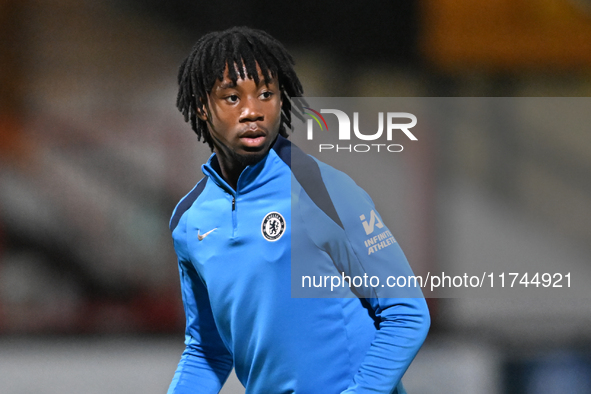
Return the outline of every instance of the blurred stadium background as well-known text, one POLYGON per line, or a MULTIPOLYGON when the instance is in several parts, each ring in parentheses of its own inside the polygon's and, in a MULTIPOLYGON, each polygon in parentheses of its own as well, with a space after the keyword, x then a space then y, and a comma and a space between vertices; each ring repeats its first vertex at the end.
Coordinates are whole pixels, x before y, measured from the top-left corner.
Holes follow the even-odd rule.
MULTIPOLYGON (((429 97, 580 97, 583 106, 591 92, 591 2, 584 0, 411 0, 395 2, 309 1, 278 3, 269 0, 200 2, 183 0, 0 0, 0 392, 5 394, 36 393, 165 393, 182 350, 184 320, 177 269, 167 224, 176 202, 201 178, 200 165, 209 154, 198 142, 175 108, 177 67, 201 34, 235 25, 263 28, 285 43, 296 59, 296 68, 309 96, 429 97)), ((405 223, 391 226, 413 265, 431 269, 469 266, 471 260, 485 254, 488 261, 537 258, 541 265, 591 270, 591 122, 570 124, 556 115, 572 108, 551 108, 531 129, 444 127, 428 139, 431 148, 411 165, 421 169, 421 195, 408 196, 416 203, 405 223)), ((430 299, 433 316, 432 334, 404 379, 410 393, 591 393, 591 308, 588 297, 557 300, 430 299)), ((233 377, 223 392, 244 392, 233 377)))

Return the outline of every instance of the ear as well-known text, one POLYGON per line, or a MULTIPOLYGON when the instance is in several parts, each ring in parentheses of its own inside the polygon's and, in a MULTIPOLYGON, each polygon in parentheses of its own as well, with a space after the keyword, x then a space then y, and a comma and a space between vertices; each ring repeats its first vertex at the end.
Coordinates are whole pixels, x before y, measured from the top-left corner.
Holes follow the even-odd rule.
POLYGON ((205 110, 205 108, 197 108, 196 110, 196 114, 198 118, 204 121, 207 121, 208 117, 207 118, 207 113, 205 110))
POLYGON ((204 121, 207 121, 208 119, 208 113, 206 105, 204 102, 203 98, 199 98, 199 102, 201 103, 201 108, 197 107, 196 110, 196 114, 198 118, 204 121))

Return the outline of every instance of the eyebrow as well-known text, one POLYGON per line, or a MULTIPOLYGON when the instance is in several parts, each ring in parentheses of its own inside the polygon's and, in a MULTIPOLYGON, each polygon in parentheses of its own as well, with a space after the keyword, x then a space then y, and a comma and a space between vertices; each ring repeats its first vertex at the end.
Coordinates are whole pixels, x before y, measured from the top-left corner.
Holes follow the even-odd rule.
POLYGON ((235 83, 237 82, 229 81, 224 81, 223 83, 222 81, 218 87, 218 89, 224 89, 235 88, 237 84, 235 83))
MULTIPOLYGON (((221 82, 220 82, 216 90, 232 89, 237 87, 237 82, 234 82, 230 80, 225 80, 221 82)), ((265 82, 264 78, 260 79, 259 84, 259 86, 263 85, 263 84, 267 86, 273 83, 277 83, 276 79, 272 77, 268 84, 265 82)))

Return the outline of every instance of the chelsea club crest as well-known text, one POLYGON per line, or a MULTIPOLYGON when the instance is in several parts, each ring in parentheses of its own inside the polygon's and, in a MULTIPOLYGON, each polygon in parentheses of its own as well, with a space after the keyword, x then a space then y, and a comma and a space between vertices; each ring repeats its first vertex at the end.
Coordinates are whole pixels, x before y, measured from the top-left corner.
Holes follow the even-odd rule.
POLYGON ((281 238, 281 237, 285 231, 286 225, 285 221, 283 217, 280 213, 276 212, 269 212, 264 218, 261 225, 261 231, 264 238, 271 242, 276 241, 281 238))

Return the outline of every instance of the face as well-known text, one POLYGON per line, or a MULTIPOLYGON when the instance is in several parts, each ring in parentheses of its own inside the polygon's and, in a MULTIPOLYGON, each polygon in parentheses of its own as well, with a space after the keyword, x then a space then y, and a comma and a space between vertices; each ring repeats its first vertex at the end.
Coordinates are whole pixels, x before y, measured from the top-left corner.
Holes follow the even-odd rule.
MULTIPOLYGON (((277 80, 273 78, 270 83, 266 85, 258 64, 259 81, 257 85, 253 79, 240 79, 234 84, 229 77, 227 66, 224 72, 224 77, 222 81, 216 80, 208 97, 208 102, 210 110, 208 126, 210 134, 213 140, 214 150, 220 162, 234 167, 238 165, 244 166, 256 163, 262 159, 269 150, 278 133, 281 120, 281 95, 277 80)), ((207 114, 201 114, 200 119, 207 120, 207 114)))

